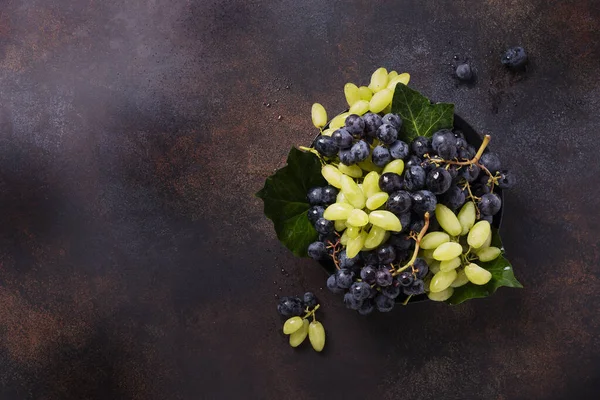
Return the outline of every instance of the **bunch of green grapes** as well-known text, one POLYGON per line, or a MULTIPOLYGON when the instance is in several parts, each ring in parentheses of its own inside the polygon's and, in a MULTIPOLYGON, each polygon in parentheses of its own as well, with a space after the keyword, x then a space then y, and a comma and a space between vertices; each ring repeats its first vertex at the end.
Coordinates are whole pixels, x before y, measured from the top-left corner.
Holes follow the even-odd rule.
POLYGON ((323 349, 325 344, 325 331, 322 323, 316 320, 315 314, 321 305, 317 304, 313 309, 309 311, 302 317, 298 316, 294 316, 286 320, 283 327, 283 333, 289 336, 289 342, 292 347, 297 347, 304 342, 307 336, 314 350, 320 353, 323 349), (312 322, 309 323, 309 317, 312 317, 312 322))
POLYGON ((485 285, 491 280, 492 274, 478 264, 479 261, 484 262, 492 261, 501 255, 501 249, 491 246, 492 237, 491 224, 485 220, 476 221, 476 208, 474 202, 466 202, 457 215, 447 207, 441 204, 437 204, 435 212, 436 218, 443 231, 430 232, 423 237, 420 244, 421 256, 428 261, 431 277, 426 283, 429 299, 436 301, 445 301, 451 297, 455 288, 462 286, 470 282, 476 285, 485 285))

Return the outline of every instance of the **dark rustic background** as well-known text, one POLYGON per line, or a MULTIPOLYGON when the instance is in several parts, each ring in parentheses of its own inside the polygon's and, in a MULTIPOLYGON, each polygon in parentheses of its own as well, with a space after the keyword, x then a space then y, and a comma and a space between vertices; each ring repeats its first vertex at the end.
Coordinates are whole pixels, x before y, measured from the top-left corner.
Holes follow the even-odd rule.
POLYGON ((323 398, 442 399, 596 399, 600 388, 599 246, 600 4, 594 0, 333 1, 249 0, 188 1, 0 0, 0 399, 319 399, 323 398), (254 194, 273 170, 282 166, 290 146, 308 143, 315 133, 310 123, 310 103, 320 101, 332 113, 345 107, 342 88, 347 81, 364 83, 378 66, 412 73, 411 86, 434 99, 456 103, 457 112, 479 129, 493 135, 492 146, 519 175, 519 185, 507 195, 503 231, 506 247, 525 290, 502 289, 492 298, 452 307, 440 304, 420 304, 365 319, 344 308, 338 298, 322 290, 325 274, 313 261, 295 258, 280 245, 254 194), (328 344, 323 354, 289 348, 275 309, 275 295, 300 293, 314 289, 322 301, 328 344), (523 44, 532 58, 527 73, 514 75, 498 63, 503 48, 523 44), (469 60, 478 72, 475 86, 459 85, 451 75, 456 61, 469 60))

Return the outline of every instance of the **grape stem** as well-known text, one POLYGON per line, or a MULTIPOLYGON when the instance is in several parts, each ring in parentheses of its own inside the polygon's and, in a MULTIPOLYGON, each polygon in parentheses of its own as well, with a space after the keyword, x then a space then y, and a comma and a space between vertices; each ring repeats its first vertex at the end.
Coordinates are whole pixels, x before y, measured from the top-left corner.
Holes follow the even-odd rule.
POLYGON ((405 306, 406 305, 407 305, 412 296, 413 295, 409 295, 406 300, 401 304, 405 306))
POLYGON ((335 244, 328 240, 329 246, 327 247, 332 248, 332 252, 331 256, 335 266, 337 270, 340 270, 339 261, 337 260, 338 246, 340 244, 339 239, 335 244))
POLYGON ((307 152, 309 152, 315 154, 318 158, 322 165, 326 165, 326 163, 323 159, 321 155, 316 149, 308 147, 302 146, 297 147, 302 151, 307 152))
POLYGON ((311 315, 313 319, 313 323, 316 320, 315 315, 316 310, 320 307, 320 304, 317 304, 312 310, 308 311, 306 315, 302 318, 304 319, 308 319, 311 315))
POLYGON ((416 238, 415 248, 413 254, 411 258, 403 267, 396 270, 391 274, 394 276, 398 275, 403 271, 413 266, 414 263, 417 257, 420 246, 421 241, 427 230, 429 226, 429 219, 430 215, 427 211, 424 216, 424 225, 416 238))

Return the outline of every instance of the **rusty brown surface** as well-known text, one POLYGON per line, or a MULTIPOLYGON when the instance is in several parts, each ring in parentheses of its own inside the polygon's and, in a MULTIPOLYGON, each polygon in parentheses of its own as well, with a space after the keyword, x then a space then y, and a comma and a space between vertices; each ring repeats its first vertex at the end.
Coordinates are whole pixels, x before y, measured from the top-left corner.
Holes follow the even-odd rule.
POLYGON ((600 5, 597 0, 557 1, 288 1, 35 1, 1 0, 0 7, 0 399, 282 399, 352 398, 415 399, 595 399, 600 388, 599 249, 598 128, 600 124, 600 5), (322 290, 324 274, 315 262, 295 258, 278 243, 255 193, 273 170, 281 166, 291 145, 307 143, 314 134, 309 118, 310 103, 320 101, 332 112, 345 107, 341 89, 346 81, 365 82, 372 70, 381 65, 412 73, 412 85, 432 98, 456 103, 457 112, 475 127, 493 135, 493 146, 519 175, 519 186, 507 194, 503 230, 507 251, 526 290, 501 290, 492 298, 454 307, 425 303, 364 319, 345 309, 338 298, 322 290), (280 331, 281 322, 274 309, 276 294, 299 294, 314 289, 322 301, 329 340, 324 354, 290 348, 280 331), (509 74, 498 62, 503 49, 518 43, 528 48, 532 62, 526 74, 509 74), (451 75, 454 57, 471 60, 479 76, 476 86, 459 86, 451 75))

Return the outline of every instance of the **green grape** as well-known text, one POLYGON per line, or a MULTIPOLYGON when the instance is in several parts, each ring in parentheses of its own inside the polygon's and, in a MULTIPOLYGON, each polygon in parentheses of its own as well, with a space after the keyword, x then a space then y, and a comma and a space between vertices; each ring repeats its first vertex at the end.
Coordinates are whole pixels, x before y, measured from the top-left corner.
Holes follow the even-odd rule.
POLYGON ((374 113, 378 113, 384 110, 392 101, 393 93, 390 89, 384 89, 376 93, 375 93, 370 101, 370 111, 374 113))
POLYGON ((323 166, 321 171, 322 175, 329 184, 337 188, 341 188, 341 180, 342 174, 339 169, 332 165, 328 164, 323 166))
POLYGON ((382 168, 376 166, 372 161, 371 154, 369 154, 368 158, 362 162, 358 162, 357 165, 362 169, 369 172, 374 171, 380 173, 382 170, 382 168))
POLYGON ((427 293, 429 299, 433 301, 437 301, 442 302, 447 300, 453 295, 454 289, 453 287, 447 287, 447 288, 439 292, 431 292, 431 291, 427 293))
POLYGON ((462 227, 458 219, 452 210, 445 206, 441 204, 437 204, 435 211, 436 218, 442 229, 452 236, 459 236, 462 231, 462 227))
POLYGON ((371 89, 366 86, 363 86, 359 87, 359 92, 361 100, 363 100, 370 101, 373 95, 373 93, 371 89))
POLYGON ((367 237, 367 233, 363 231, 355 238, 351 239, 350 238, 347 244, 346 251, 347 257, 352 258, 356 256, 363 249, 365 241, 367 237))
POLYGON ((359 236, 361 229, 358 227, 347 223, 347 233, 349 240, 353 239, 359 236))
POLYGON ((469 282, 469 281, 464 271, 464 269, 461 269, 461 270, 457 272, 457 276, 456 278, 451 285, 451 287, 457 288, 463 286, 469 282))
POLYGON ((441 261, 440 266, 440 270, 443 271, 447 271, 455 269, 461 266, 461 259, 460 257, 456 257, 454 258, 449 260, 441 261))
POLYGON ((492 274, 488 271, 482 268, 475 263, 471 263, 465 267, 465 273, 470 282, 477 285, 483 285, 489 282, 492 278, 492 274))
POLYGON ((363 192, 356 182, 350 177, 346 175, 342 174, 340 180, 341 184, 341 188, 344 193, 345 198, 349 201, 350 204, 356 208, 361 209, 365 207, 366 200, 365 196, 363 192))
POLYGON ((370 90, 371 89, 376 93, 381 91, 387 87, 388 81, 388 71, 384 68, 379 68, 372 74, 369 86, 370 90))
POLYGON ((476 218, 476 210, 475 206, 473 202, 469 201, 469 202, 465 203, 461 209, 458 214, 458 219, 460 223, 462 228, 461 235, 466 235, 473 226, 475 222, 476 218))
POLYGON ((314 126, 318 128, 320 128, 324 127, 327 123, 327 114, 325 109, 322 105, 318 103, 314 103, 312 106, 311 113, 312 121, 314 126))
POLYGON ((362 115, 368 112, 370 104, 368 100, 359 100, 352 105, 349 110, 349 113, 352 114, 362 115))
POLYGON ((391 81, 398 76, 398 75, 397 71, 393 70, 388 73, 388 82, 391 81))
POLYGON ((365 177, 363 181, 363 189, 364 193, 368 198, 375 194, 381 192, 379 185, 380 174, 375 171, 370 171, 365 177))
POLYGON ((347 228, 343 233, 341 237, 340 238, 340 243, 345 246, 346 246, 349 239, 347 228))
POLYGON ((369 217, 367 213, 360 209, 355 209, 350 212, 350 213, 347 219, 348 224, 352 225, 356 227, 362 227, 368 224, 369 220, 369 217))
POLYGON ((367 199, 366 203, 366 207, 370 210, 375 210, 382 206, 384 204, 385 204, 389 197, 388 193, 383 192, 379 192, 372 195, 367 199))
POLYGON ((292 347, 296 347, 300 345, 306 338, 308 334, 309 324, 308 320, 307 319, 303 319, 303 324, 301 328, 294 332, 290 334, 289 341, 289 342, 292 347))
POLYGON ((400 221, 397 216, 392 213, 388 211, 382 210, 372 211, 369 215, 369 220, 372 224, 380 227, 386 230, 394 232, 401 232, 402 228, 400 221))
POLYGON ((483 245, 477 250, 480 250, 484 248, 489 247, 490 247, 492 239, 493 234, 489 234, 487 238, 483 245))
POLYGON ((344 87, 344 91, 345 97, 347 102, 350 107, 358 101, 360 100, 360 93, 358 88, 355 84, 351 83, 347 83, 344 87))
POLYGON ((323 325, 318 321, 314 321, 310 323, 308 330, 308 334, 310 342, 314 350, 318 352, 322 351, 324 347, 325 343, 325 333, 323 325))
POLYGON ((441 262, 436 260, 431 260, 433 261, 428 262, 429 266, 429 269, 433 275, 440 271, 440 268, 441 262))
POLYGON ((462 254, 463 250, 462 246, 458 243, 452 242, 447 242, 442 244, 434 250, 433 258, 439 261, 446 261, 458 257, 462 254))
POLYGON ((334 228, 337 232, 341 232, 343 231, 347 228, 346 225, 346 221, 344 220, 336 220, 334 223, 334 228))
POLYGON ((283 329, 283 333, 288 335, 295 332, 302 327, 303 323, 302 318, 298 316, 296 316, 288 319, 284 324, 283 329))
POLYGON ((435 292, 440 292, 448 288, 455 279, 458 273, 454 270, 448 271, 441 271, 435 274, 432 278, 430 285, 430 292, 437 293, 435 292))
POLYGON ((354 209, 352 205, 344 203, 334 203, 326 208, 323 214, 323 218, 334 221, 339 220, 346 220, 350 214, 354 209))
POLYGON ((494 260, 499 257, 501 253, 501 249, 500 249, 496 247, 482 247, 475 252, 481 262, 488 262, 494 260))
POLYGON ((321 132, 321 135, 326 136, 331 136, 335 130, 330 128, 326 129, 321 132))
POLYGON ((435 249, 442 244, 450 241, 450 237, 447 233, 443 232, 430 232, 424 236, 421 240, 420 244, 420 248, 427 250, 428 249, 435 249))
POLYGON ((329 127, 332 129, 336 130, 344 126, 345 126, 345 121, 347 117, 347 116, 351 114, 349 112, 345 112, 343 113, 338 115, 331 120, 329 127))
POLYGON ((400 159, 398 159, 392 161, 385 166, 383 170, 383 173, 391 172, 395 173, 401 176, 404 170, 404 161, 400 159))
POLYGON ((372 226, 368 234, 364 245, 366 249, 373 249, 377 247, 384 242, 386 234, 386 230, 382 228, 376 226, 372 226))
POLYGON ((491 236, 491 227, 488 221, 483 220, 476 223, 471 229, 468 234, 467 239, 468 244, 473 248, 477 249, 483 246, 489 236, 491 236))
POLYGON ((434 260, 433 255, 435 249, 422 249, 424 250, 420 250, 419 255, 427 261, 430 262, 434 260))
POLYGON ((343 203, 350 204, 345 197, 342 191, 339 191, 338 195, 336 197, 336 203, 343 203))
POLYGON ((403 73, 390 80, 387 87, 390 89, 394 90, 397 84, 401 83, 405 85, 409 85, 408 84, 410 80, 410 75, 407 73, 403 73))
POLYGON ((347 175, 353 178, 361 178, 363 173, 361 168, 359 166, 355 165, 348 166, 342 163, 338 163, 338 168, 342 173, 347 175))

